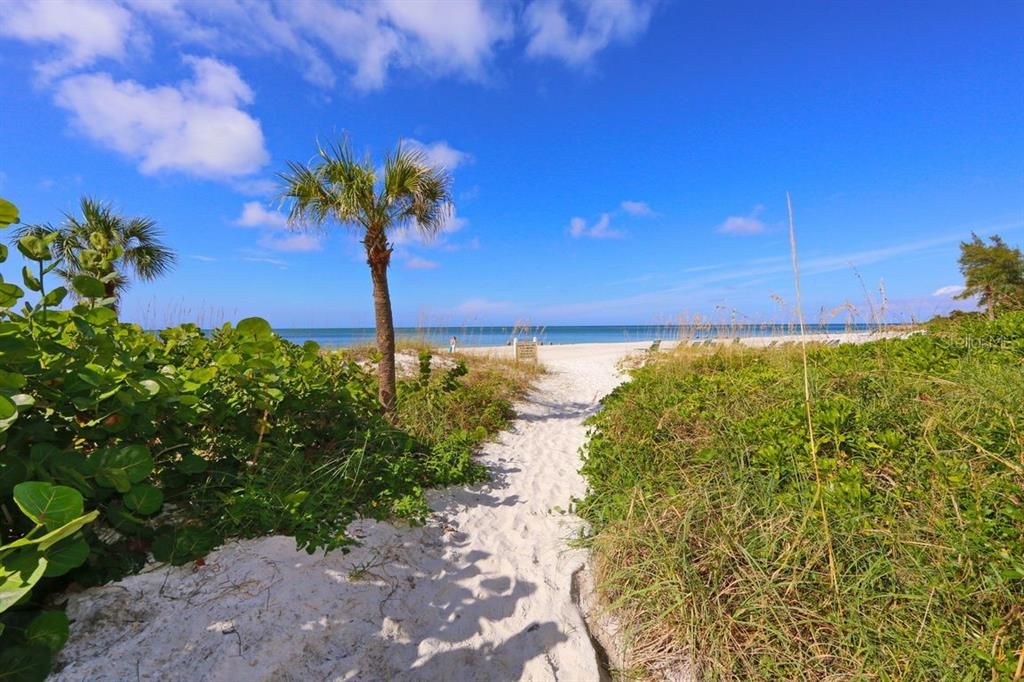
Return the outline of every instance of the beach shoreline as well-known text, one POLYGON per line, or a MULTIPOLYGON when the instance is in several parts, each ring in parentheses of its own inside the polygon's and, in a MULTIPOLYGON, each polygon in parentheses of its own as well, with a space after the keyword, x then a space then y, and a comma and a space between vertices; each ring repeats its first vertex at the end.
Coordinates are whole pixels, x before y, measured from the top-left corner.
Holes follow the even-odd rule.
MULTIPOLYGON (((717 348, 736 344, 754 348, 762 348, 799 343, 803 340, 809 343, 854 343, 859 344, 884 339, 901 337, 913 332, 900 331, 874 330, 853 332, 789 334, 766 336, 748 336, 661 340, 655 339, 636 341, 610 342, 539 343, 539 362, 543 363, 544 357, 550 351, 556 351, 550 357, 561 359, 574 348, 577 353, 596 352, 618 349, 627 352, 644 352, 656 341, 661 341, 659 350, 672 350, 682 345, 707 348, 717 348)), ((513 344, 500 346, 459 346, 458 352, 490 354, 498 358, 513 358, 513 344)), ((437 347, 436 353, 448 353, 447 347, 437 347)))

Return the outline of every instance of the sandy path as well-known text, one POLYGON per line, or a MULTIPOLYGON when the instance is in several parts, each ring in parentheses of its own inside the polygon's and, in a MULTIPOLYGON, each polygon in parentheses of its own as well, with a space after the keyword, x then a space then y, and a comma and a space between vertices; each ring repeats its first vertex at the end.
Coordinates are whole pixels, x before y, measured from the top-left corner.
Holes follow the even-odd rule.
POLYGON ((598 680, 600 674, 595 652, 571 595, 572 574, 583 565, 585 553, 566 547, 581 522, 567 511, 572 497, 583 493, 578 450, 585 438, 583 420, 597 409, 597 401, 623 379, 616 371, 617 361, 647 344, 591 344, 541 348, 541 359, 551 369, 528 400, 518 406, 519 420, 481 455, 494 477, 487 485, 433 492, 429 499, 437 514, 425 528, 410 528, 366 521, 354 523, 350 530, 363 538, 363 546, 347 554, 310 555, 296 552, 291 538, 275 537, 232 543, 209 556, 204 567, 162 568, 73 596, 67 609, 73 621, 71 638, 61 654, 59 680, 473 680, 598 680))

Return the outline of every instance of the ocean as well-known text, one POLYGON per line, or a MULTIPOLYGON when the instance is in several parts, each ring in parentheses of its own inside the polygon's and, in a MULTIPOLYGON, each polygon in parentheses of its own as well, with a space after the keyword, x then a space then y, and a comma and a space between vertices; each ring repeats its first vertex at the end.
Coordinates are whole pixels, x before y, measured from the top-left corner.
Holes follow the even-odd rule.
MULTIPOLYGON (((531 340, 535 338, 543 344, 567 344, 666 340, 710 338, 729 338, 737 336, 771 336, 796 333, 796 326, 791 324, 753 324, 749 325, 710 325, 690 326, 668 325, 609 325, 518 327, 510 326, 447 327, 425 328, 396 327, 396 337, 400 340, 424 341, 436 346, 445 346, 452 335, 456 336, 460 346, 500 346, 510 344, 512 339, 531 340)), ((331 348, 373 344, 375 340, 374 328, 280 328, 275 330, 281 337, 300 344, 308 340, 315 341, 325 348, 331 348)), ((833 333, 866 331, 878 325, 856 324, 813 324, 806 327, 807 333, 833 333)))

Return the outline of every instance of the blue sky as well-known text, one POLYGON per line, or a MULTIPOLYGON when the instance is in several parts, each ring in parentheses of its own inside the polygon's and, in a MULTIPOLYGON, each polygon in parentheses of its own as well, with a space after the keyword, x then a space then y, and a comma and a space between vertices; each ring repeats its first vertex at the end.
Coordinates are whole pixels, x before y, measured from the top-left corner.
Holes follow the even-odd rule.
MULTIPOLYGON (((340 228, 314 235, 288 233, 271 197, 275 175, 290 160, 309 160, 317 142, 349 134, 355 147, 380 156, 401 138, 419 143, 455 177, 456 218, 432 244, 400 234, 391 275, 396 321, 405 325, 536 323, 660 323, 683 315, 728 316, 727 309, 760 321, 781 314, 772 294, 793 303, 784 195, 793 194, 808 318, 849 301, 866 314, 865 286, 878 302, 881 280, 894 316, 929 316, 952 306, 949 293, 961 280, 956 266, 957 242, 974 230, 1024 242, 1024 4, 1017 2, 681 2, 533 0, 526 2, 279 2, 156 0, 5 1, 0 8, 0 195, 18 203, 27 222, 57 222, 85 194, 111 202, 124 214, 155 217, 181 258, 170 277, 133 286, 124 307, 127 317, 151 325, 262 315, 278 326, 356 326, 372 324, 369 276, 356 238, 340 228)), ((10 280, 22 265, 13 257, 3 272, 10 280)))

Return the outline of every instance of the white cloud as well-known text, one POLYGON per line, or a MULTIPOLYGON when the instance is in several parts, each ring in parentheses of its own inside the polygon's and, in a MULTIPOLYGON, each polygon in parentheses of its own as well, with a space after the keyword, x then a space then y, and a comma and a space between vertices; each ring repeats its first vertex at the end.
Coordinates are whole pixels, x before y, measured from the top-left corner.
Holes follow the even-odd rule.
POLYGON ((236 191, 242 194, 253 196, 264 196, 271 195, 279 190, 279 184, 275 181, 264 178, 235 178, 230 181, 230 186, 236 191))
POLYGON ((759 219, 752 216, 730 216, 717 228, 719 232, 726 234, 741 234, 745 235, 758 234, 764 231, 766 225, 759 219))
POLYGON ((272 265, 281 269, 287 269, 288 263, 280 259, 261 255, 251 255, 249 256, 242 256, 240 260, 247 262, 260 263, 272 265))
POLYGON ((646 202, 629 200, 625 200, 620 203, 619 208, 613 211, 601 213, 597 221, 589 226, 585 218, 577 216, 570 219, 569 226, 569 234, 574 238, 589 238, 600 239, 621 238, 625 236, 625 232, 611 228, 612 218, 624 212, 633 216, 646 217, 655 216, 654 212, 646 202))
POLYGON ((216 262, 217 260, 216 258, 204 255, 194 254, 190 254, 189 258, 202 262, 216 262))
POLYGON ((614 238, 620 238, 624 236, 622 232, 611 228, 611 215, 608 213, 602 213, 599 219, 592 225, 588 225, 585 219, 581 217, 574 217, 570 220, 569 229, 570 235, 575 238, 582 238, 582 237, 599 239, 614 238))
POLYGON ((257 245, 271 250, 281 252, 307 252, 320 250, 322 246, 320 238, 316 235, 305 233, 267 233, 260 237, 257 245))
POLYGON ((0 2, 0 34, 48 47, 52 54, 36 67, 45 79, 52 79, 107 59, 122 60, 156 42, 199 47, 214 54, 255 54, 286 55, 296 61, 307 81, 330 90, 342 79, 357 89, 367 91, 383 88, 396 70, 417 71, 430 77, 455 77, 473 81, 486 81, 497 50, 525 33, 527 54, 534 57, 554 57, 575 65, 584 65, 603 48, 615 43, 627 43, 642 33, 650 22, 653 0, 533 0, 521 15, 513 4, 483 0, 379 0, 373 3, 342 0, 282 0, 278 2, 243 0, 7 0, 0 2))
POLYGON ((238 70, 234 67, 212 58, 200 58, 186 55, 182 58, 185 63, 192 67, 195 79, 182 84, 181 89, 186 98, 212 105, 220 105, 232 107, 242 104, 251 104, 254 98, 252 90, 241 78, 238 70))
POLYGON ((933 292, 932 296, 937 297, 953 297, 964 291, 965 287, 961 285, 947 285, 940 288, 933 292))
POLYGON ((445 0, 420 0, 416 2, 405 0, 385 0, 383 6, 385 15, 392 25, 412 39, 405 46, 410 55, 426 61, 433 70, 443 73, 463 73, 472 78, 480 78, 496 44, 511 37, 514 27, 511 13, 503 11, 497 3, 489 3, 479 0, 452 2, 445 0))
POLYGON ((474 237, 463 242, 448 242, 442 245, 441 244, 441 249, 447 252, 456 252, 464 250, 479 250, 481 247, 481 243, 478 237, 474 237))
POLYGON ((266 208, 259 202, 252 201, 244 203, 241 215, 233 222, 237 225, 243 227, 259 227, 275 229, 284 229, 287 225, 287 217, 282 213, 278 211, 273 211, 266 208))
POLYGON ((257 243, 260 247, 274 251, 283 252, 303 252, 316 251, 322 249, 322 240, 320 235, 301 232, 288 232, 287 217, 281 212, 267 209, 264 205, 256 201, 244 203, 241 215, 233 221, 235 225, 247 228, 254 228, 262 231, 257 243))
MULTIPOLYGON (((350 80, 355 87, 365 90, 378 89, 384 85, 390 67, 396 60, 401 47, 401 35, 391 27, 381 23, 382 5, 368 3, 359 7, 346 7, 332 3, 309 0, 299 0, 281 5, 282 15, 273 19, 282 22, 283 48, 306 56, 306 60, 315 73, 309 80, 333 83, 336 78, 334 70, 324 56, 325 51, 351 69, 350 80)), ((220 26, 221 31, 231 31, 229 26, 220 26)))
POLYGON ((719 233, 738 235, 747 235, 760 234, 766 229, 766 225, 758 216, 763 212, 764 207, 758 203, 747 216, 729 216, 716 228, 719 233))
POLYGON ((307 80, 326 89, 334 86, 341 71, 357 89, 370 90, 384 87, 392 70, 414 68, 433 76, 455 75, 478 81, 484 77, 497 45, 511 38, 515 27, 513 14, 507 6, 476 0, 449 2, 442 0, 382 0, 378 2, 343 3, 330 0, 294 0, 276 3, 254 3, 243 0, 181 0, 152 7, 149 0, 132 0, 143 13, 176 36, 178 40, 214 49, 247 52, 289 53, 300 61, 307 80))
POLYGON ((459 166, 472 160, 472 155, 454 148, 445 141, 439 141, 427 144, 411 138, 404 141, 409 147, 422 151, 429 164, 436 166, 442 166, 452 172, 459 166))
POLYGON ((37 71, 45 81, 72 70, 89 66, 101 58, 121 59, 125 56, 127 43, 131 40, 132 16, 128 10, 111 0, 77 0, 73 2, 63 2, 39 0, 6 0, 0 11, 0 33, 30 43, 46 43, 55 47, 57 53, 52 59, 36 64, 37 71))
POLYGON ((646 217, 654 215, 653 211, 647 203, 642 201, 638 201, 624 200, 620 205, 623 210, 630 215, 646 217))
POLYGON ((269 160, 260 123, 239 107, 252 101, 252 92, 233 67, 210 58, 185 57, 194 72, 194 77, 175 86, 146 87, 134 81, 116 81, 107 73, 73 76, 59 82, 55 99, 58 105, 72 113, 76 127, 92 139, 138 161, 140 171, 147 175, 165 171, 178 171, 206 178, 222 179, 255 173, 269 160))
POLYGON ((405 261, 405 266, 410 269, 435 269, 441 266, 438 262, 415 256, 410 256, 405 261))
POLYGON ((581 66, 590 61, 595 54, 613 43, 627 43, 635 38, 647 28, 652 12, 651 4, 642 0, 535 0, 526 7, 524 20, 529 38, 526 51, 529 56, 558 58, 573 66, 581 66))
POLYGON ((445 223, 435 235, 427 236, 413 225, 404 225, 392 231, 390 235, 390 240, 392 244, 399 246, 411 244, 418 244, 426 246, 442 246, 446 244, 447 237, 461 230, 469 224, 468 220, 457 215, 455 207, 452 205, 450 215, 445 223))
POLYGON ((472 298, 465 301, 456 307, 455 311, 459 314, 469 317, 484 315, 498 315, 507 314, 516 307, 511 302, 499 301, 494 301, 484 298, 472 298))

